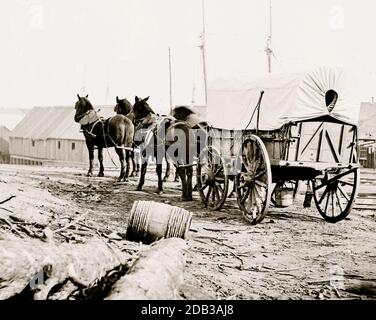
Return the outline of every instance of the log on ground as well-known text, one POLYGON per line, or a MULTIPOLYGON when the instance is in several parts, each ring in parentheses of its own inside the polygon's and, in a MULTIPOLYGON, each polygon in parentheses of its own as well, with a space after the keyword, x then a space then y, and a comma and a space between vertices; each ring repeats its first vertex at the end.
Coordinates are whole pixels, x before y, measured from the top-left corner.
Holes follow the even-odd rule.
POLYGON ((103 277, 107 271, 126 263, 131 255, 110 246, 110 245, 99 239, 92 239, 83 244, 70 244, 66 243, 62 244, 31 239, 26 240, 11 236, 7 236, 0 239, 0 299, 7 299, 16 295, 22 292, 27 288, 31 288, 34 295, 34 299, 47 299, 52 288, 69 280, 78 285, 84 287, 89 285, 97 279, 103 277), (41 271, 43 275, 42 284, 37 281, 33 280, 41 271), (33 289, 30 285, 33 281, 39 285, 33 289))
POLYGON ((179 290, 184 282, 184 274, 185 258, 184 254, 187 248, 186 242, 179 238, 171 238, 161 240, 152 245, 148 250, 141 252, 139 256, 135 261, 127 273, 116 282, 106 300, 165 300, 180 299, 179 290))

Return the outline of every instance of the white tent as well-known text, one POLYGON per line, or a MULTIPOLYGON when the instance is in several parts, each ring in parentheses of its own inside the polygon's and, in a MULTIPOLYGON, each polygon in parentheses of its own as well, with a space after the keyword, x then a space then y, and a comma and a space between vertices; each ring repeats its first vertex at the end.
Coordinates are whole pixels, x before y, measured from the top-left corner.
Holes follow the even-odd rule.
MULTIPOLYGON (((259 126, 260 130, 278 130, 282 125, 291 121, 299 121, 313 119, 325 116, 329 116, 335 119, 348 124, 357 125, 359 114, 359 103, 356 99, 356 90, 352 79, 344 70, 339 68, 320 67, 309 72, 297 74, 281 75, 271 75, 255 81, 237 80, 216 81, 210 84, 208 92, 208 120, 211 125, 218 128, 244 130, 249 122, 260 96, 260 92, 265 91, 261 103, 259 126), (337 93, 338 97, 333 109, 327 107, 325 96, 329 90, 333 90, 337 93)), ((256 124, 257 112, 256 111, 248 129, 256 129, 256 124)))

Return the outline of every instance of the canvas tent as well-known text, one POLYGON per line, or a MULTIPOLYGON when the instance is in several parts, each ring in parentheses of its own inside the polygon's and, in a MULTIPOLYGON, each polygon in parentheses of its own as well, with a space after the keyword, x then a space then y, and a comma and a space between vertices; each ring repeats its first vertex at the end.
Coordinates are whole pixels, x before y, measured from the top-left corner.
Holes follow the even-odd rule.
MULTIPOLYGON (((254 109, 260 96, 260 92, 265 91, 261 103, 259 125, 259 130, 277 130, 284 124, 293 121, 302 121, 327 116, 347 124, 358 125, 359 105, 356 101, 356 91, 352 78, 341 68, 320 67, 311 71, 303 73, 286 75, 271 75, 255 81, 244 80, 220 80, 212 82, 209 86, 208 95, 208 120, 214 127, 228 129, 236 129, 241 130, 245 129, 251 118, 254 109), (335 106, 331 111, 327 108, 326 96, 334 91, 337 96, 335 106)), ((248 128, 256 129, 256 113, 248 128)))

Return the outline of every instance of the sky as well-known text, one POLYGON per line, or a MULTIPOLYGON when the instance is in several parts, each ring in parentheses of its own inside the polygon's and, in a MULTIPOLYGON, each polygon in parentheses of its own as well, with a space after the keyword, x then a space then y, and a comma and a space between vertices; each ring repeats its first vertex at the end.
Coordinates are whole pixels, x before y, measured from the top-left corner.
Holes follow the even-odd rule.
MULTIPOLYGON (((73 105, 76 100, 76 93, 87 94, 94 105, 115 104, 115 96, 126 97, 133 103, 135 95, 142 97, 150 96, 150 106, 161 112, 169 109, 169 70, 168 47, 171 51, 173 104, 204 104, 204 98, 200 35, 202 31, 202 0, 0 0, 0 107, 13 108, 29 108, 35 106, 52 106, 73 105)), ((372 0, 272 0, 272 47, 274 54, 272 61, 272 73, 299 72, 322 65, 340 66, 350 70, 360 86, 361 101, 370 101, 372 96, 376 96, 376 40, 372 37, 376 29, 376 2, 372 0)), ((269 0, 204 0, 206 36, 207 83, 217 79, 246 78, 256 78, 267 74, 267 63, 265 50, 268 27, 269 0)))

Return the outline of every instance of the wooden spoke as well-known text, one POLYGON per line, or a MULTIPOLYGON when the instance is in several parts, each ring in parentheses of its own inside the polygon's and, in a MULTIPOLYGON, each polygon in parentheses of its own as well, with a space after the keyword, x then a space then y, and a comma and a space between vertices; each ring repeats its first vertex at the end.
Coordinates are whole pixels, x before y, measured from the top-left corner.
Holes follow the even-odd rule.
POLYGON ((220 184, 217 184, 218 191, 222 194, 224 193, 224 191, 220 184))
POLYGON ((210 202, 209 201, 210 196, 212 192, 212 187, 210 184, 208 192, 206 196, 206 203, 210 202))
POLYGON ((352 187, 355 185, 352 183, 350 183, 342 180, 338 180, 338 182, 339 182, 343 185, 347 185, 352 187))
POLYGON ((267 184, 259 180, 256 180, 255 183, 257 185, 264 188, 267 188, 267 184))
POLYGON ((336 189, 335 193, 338 205, 341 211, 343 211, 341 204, 340 199, 338 195, 337 191, 336 189))
POLYGON ((212 189, 212 205, 210 206, 214 206, 216 202, 216 186, 217 185, 213 184, 212 189))
POLYGON ((241 199, 241 203, 244 204, 247 199, 248 198, 250 194, 251 188, 248 188, 245 192, 241 199))
POLYGON ((338 186, 338 189, 343 196, 347 201, 350 201, 350 199, 348 195, 344 192, 341 186, 338 186))
POLYGON ((320 205, 322 202, 322 201, 327 193, 328 193, 328 188, 326 188, 320 198, 318 202, 320 205))
POLYGON ((324 211, 325 211, 326 214, 327 210, 329 202, 330 195, 331 194, 327 193, 326 202, 324 211))
POLYGON ((201 191, 203 191, 209 186, 206 182, 204 185, 204 186, 201 187, 201 191))

